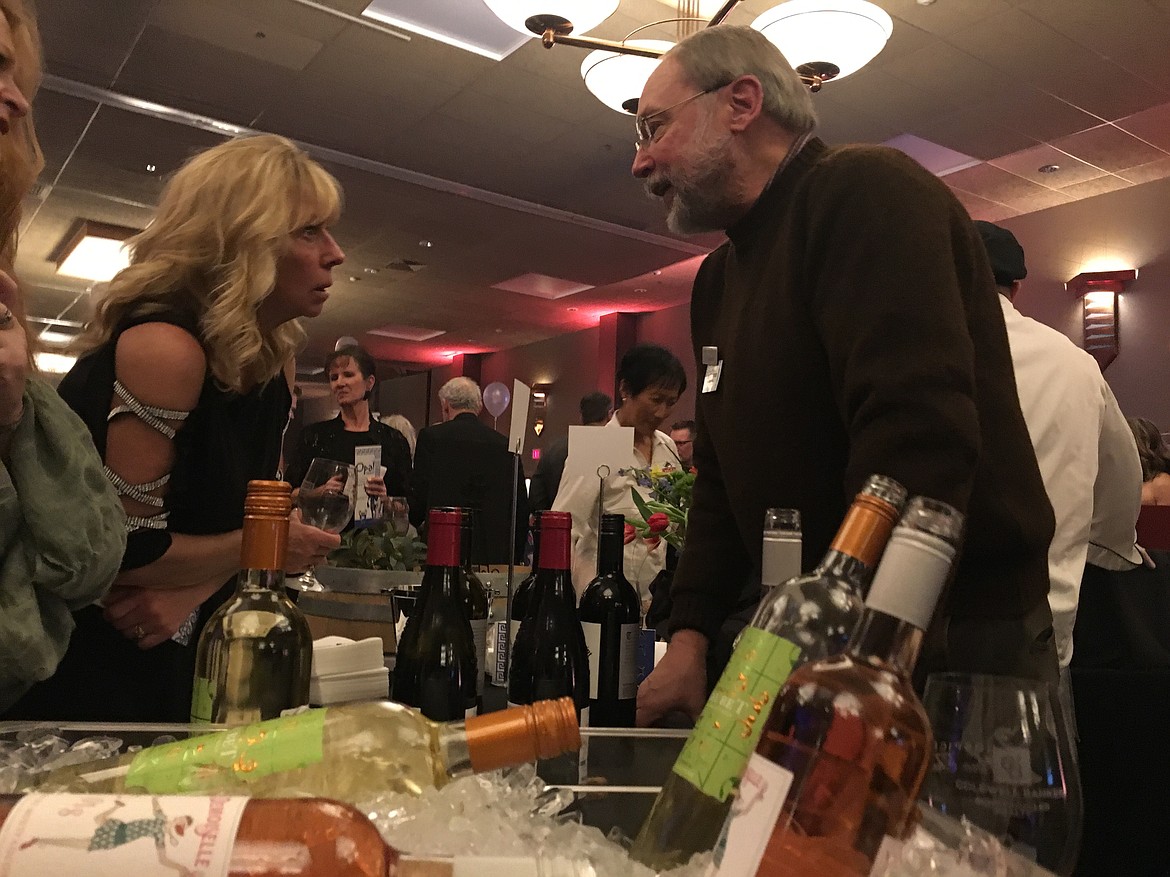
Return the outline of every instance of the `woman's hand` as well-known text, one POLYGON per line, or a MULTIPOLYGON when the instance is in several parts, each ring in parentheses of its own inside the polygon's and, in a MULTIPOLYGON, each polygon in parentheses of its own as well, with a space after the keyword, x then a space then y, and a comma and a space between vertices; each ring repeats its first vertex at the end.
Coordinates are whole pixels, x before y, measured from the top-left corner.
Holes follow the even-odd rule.
POLYGON ((0 269, 0 428, 17 425, 23 414, 23 396, 28 368, 28 348, 25 332, 13 313, 18 292, 16 283, 10 275, 0 269))
POLYGON ((285 565, 286 573, 298 574, 325 561, 327 554, 340 545, 340 536, 306 524, 302 521, 299 509, 294 509, 289 520, 289 534, 285 565))
POLYGON ((371 476, 366 480, 365 487, 365 491, 368 496, 373 497, 383 497, 387 496, 387 489, 385 483, 384 478, 380 476, 371 476))
POLYGON ((150 649, 170 639, 193 611, 221 586, 223 582, 210 582, 202 584, 179 588, 148 588, 129 586, 114 586, 104 600, 105 610, 102 616, 127 638, 135 641, 140 649, 150 649))

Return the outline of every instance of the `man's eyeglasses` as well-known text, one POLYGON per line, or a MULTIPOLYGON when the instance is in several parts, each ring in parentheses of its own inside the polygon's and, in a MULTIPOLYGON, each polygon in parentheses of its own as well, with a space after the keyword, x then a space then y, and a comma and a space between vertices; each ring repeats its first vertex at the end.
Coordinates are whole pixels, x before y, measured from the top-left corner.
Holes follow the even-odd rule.
POLYGON ((661 120, 655 124, 652 121, 666 113, 696 99, 725 87, 726 83, 695 93, 674 104, 645 116, 636 116, 635 121, 636 136, 635 145, 636 150, 640 150, 654 141, 658 133, 665 127, 669 120, 661 120))

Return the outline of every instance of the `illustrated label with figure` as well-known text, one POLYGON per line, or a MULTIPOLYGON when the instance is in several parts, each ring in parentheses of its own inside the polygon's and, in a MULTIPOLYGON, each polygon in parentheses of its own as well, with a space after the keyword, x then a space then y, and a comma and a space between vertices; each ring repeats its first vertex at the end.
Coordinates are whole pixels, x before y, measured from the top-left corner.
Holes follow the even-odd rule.
POLYGON ((141 795, 29 794, 17 802, 0 828, 0 873, 9 877, 84 874, 88 877, 149 877, 181 874, 190 877, 223 877, 228 874, 234 842, 247 797, 165 797, 141 795))

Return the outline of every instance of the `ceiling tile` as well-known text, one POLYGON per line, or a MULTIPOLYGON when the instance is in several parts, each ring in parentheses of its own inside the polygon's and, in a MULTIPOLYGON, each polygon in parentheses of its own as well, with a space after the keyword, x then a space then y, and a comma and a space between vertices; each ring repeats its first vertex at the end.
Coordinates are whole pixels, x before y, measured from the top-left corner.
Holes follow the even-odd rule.
POLYGON ((1049 188, 1060 188, 1101 176, 1106 172, 1083 162, 1047 144, 1041 144, 1027 149, 990 160, 989 163, 1004 170, 1049 188), (1059 170, 1051 173, 1040 173, 1039 168, 1053 165, 1059 166, 1059 170))
POLYGON ((1020 133, 1040 142, 1065 135, 1101 124, 1102 120, 1057 98, 1026 85, 985 101, 974 108, 998 125, 1020 133))
POLYGON ((43 39, 46 69, 53 73, 104 87, 110 86, 135 43, 156 0, 119 0, 115 11, 106 3, 76 2, 44 2, 37 4, 38 22, 43 39))
POLYGON ((1122 178, 1111 174, 1096 179, 1070 186, 1061 190, 1076 199, 1083 199, 1129 187, 1132 183, 1122 178))
POLYGON ((988 164, 982 164, 974 167, 958 171, 943 178, 949 186, 1004 204, 1020 201, 1029 196, 1037 196, 1046 191, 1045 187, 988 164))
POLYGON ((1122 119, 1115 123, 1118 127, 1147 142, 1159 148, 1170 152, 1170 103, 1166 103, 1122 119))
POLYGON ((911 133, 980 159, 986 160, 1023 149, 1036 144, 1033 138, 998 123, 997 119, 980 108, 963 110, 940 117, 924 120, 915 125, 911 133))
POLYGON ((1053 146, 1105 171, 1116 172, 1164 158, 1166 153, 1140 140, 1112 125, 1103 125, 1053 141, 1053 146))
POLYGON ((322 40, 285 30, 279 22, 271 19, 264 21, 251 17, 235 6, 206 0, 162 0, 151 13, 150 22, 154 26, 224 49, 296 71, 302 70, 323 47, 322 40))
POLYGON ((954 195, 967 210, 972 219, 996 222, 1019 214, 1016 210, 1012 208, 961 190, 952 189, 954 195))
POLYGON ((1147 164, 1127 169, 1118 175, 1133 183, 1138 184, 1155 181, 1170 176, 1170 156, 1163 159, 1147 164))

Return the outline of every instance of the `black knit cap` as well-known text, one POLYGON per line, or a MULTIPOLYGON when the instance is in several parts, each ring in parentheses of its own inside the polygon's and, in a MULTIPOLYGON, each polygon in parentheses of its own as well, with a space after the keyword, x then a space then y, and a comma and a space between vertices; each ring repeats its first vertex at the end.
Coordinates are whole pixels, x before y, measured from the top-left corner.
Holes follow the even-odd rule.
POLYGON ((1009 230, 985 221, 975 221, 974 224, 978 230, 985 246, 997 285, 1007 287, 1011 286, 1013 282, 1024 279, 1027 275, 1024 252, 1014 235, 1009 230))

